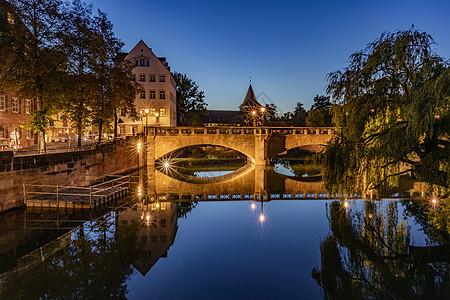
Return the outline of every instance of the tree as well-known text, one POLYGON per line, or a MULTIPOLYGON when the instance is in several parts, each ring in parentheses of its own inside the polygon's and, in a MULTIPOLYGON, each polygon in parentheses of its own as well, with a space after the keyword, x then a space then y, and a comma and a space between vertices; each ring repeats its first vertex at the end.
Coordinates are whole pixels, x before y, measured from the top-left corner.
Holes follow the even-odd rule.
MULTIPOLYGON (((57 0, 10 0, 13 12, 8 12, 8 17, 12 17, 5 29, 7 38, 0 43, 6 43, 6 50, 9 54, 5 56, 6 60, 0 63, 1 67, 2 88, 13 89, 23 98, 34 99, 38 102, 39 113, 32 114, 30 124, 47 124, 45 119, 34 119, 43 118, 54 110, 61 98, 62 82, 66 60, 65 52, 63 52, 61 35, 65 17, 62 1, 57 0)), ((45 126, 40 126, 40 149, 45 149, 45 126)))
POLYGON ((330 116, 326 110, 322 108, 323 109, 314 109, 310 110, 307 117, 306 118, 305 123, 306 121, 306 126, 311 127, 324 127, 332 125, 329 123, 330 116))
POLYGON ((349 66, 342 71, 336 71, 329 74, 327 91, 338 103, 332 108, 333 120, 339 131, 327 148, 325 154, 324 181, 330 190, 354 185, 359 177, 365 179, 364 187, 377 188, 388 188, 396 183, 400 175, 409 173, 418 179, 439 186, 448 188, 448 145, 450 93, 450 76, 449 63, 435 53, 432 48, 434 44, 432 37, 424 32, 412 29, 382 34, 380 38, 369 44, 366 48, 351 55, 349 66))
POLYGON ((173 75, 176 83, 177 97, 177 114, 179 119, 178 122, 180 122, 180 117, 184 116, 186 120, 183 125, 189 125, 194 126, 201 125, 201 115, 207 114, 207 105, 204 100, 204 92, 200 90, 198 84, 189 78, 188 78, 186 74, 182 74, 174 71, 173 75))
POLYGON ((314 102, 310 110, 306 119, 306 125, 313 127, 326 127, 332 125, 332 120, 331 116, 330 111, 331 104, 329 96, 317 95, 314 98, 314 102))

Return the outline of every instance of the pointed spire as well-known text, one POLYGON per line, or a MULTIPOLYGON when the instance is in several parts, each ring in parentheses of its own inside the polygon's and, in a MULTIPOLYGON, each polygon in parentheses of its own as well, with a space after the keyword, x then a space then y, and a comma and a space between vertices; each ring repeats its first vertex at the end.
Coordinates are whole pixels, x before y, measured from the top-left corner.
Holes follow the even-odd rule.
POLYGON ((243 102, 239 107, 241 110, 245 108, 246 107, 253 107, 257 106, 258 107, 262 106, 257 100, 251 84, 251 82, 248 89, 248 90, 243 102))

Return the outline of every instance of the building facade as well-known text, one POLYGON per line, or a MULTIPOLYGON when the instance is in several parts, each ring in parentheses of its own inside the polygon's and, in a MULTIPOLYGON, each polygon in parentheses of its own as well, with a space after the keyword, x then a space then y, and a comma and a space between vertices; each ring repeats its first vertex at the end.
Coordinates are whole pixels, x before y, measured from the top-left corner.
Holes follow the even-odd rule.
POLYGON ((31 114, 31 111, 37 109, 37 100, 23 99, 18 97, 12 92, 0 92, 0 150, 10 150, 24 148, 37 144, 37 135, 31 130, 25 128, 31 114))
POLYGON ((135 100, 135 108, 140 117, 139 120, 134 120, 125 114, 121 112, 119 118, 119 135, 126 135, 135 134, 143 130, 143 126, 176 126, 177 115, 176 110, 176 84, 165 57, 157 57, 149 47, 142 41, 142 40, 126 55, 125 60, 131 61, 135 65, 132 72, 132 81, 136 81, 141 87, 141 91, 137 93, 135 100))

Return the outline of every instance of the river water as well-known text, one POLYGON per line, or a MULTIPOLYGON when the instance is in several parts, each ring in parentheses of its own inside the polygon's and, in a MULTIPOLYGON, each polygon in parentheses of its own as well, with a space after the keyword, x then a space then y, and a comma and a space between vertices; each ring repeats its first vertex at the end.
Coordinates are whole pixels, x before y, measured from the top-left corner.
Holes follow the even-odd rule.
POLYGON ((58 212, 17 210, 2 216, 0 231, 1 275, 0 298, 22 299, 94 299, 117 298, 140 299, 320 299, 324 297, 338 299, 360 298, 383 299, 446 298, 450 297, 448 236, 435 228, 431 216, 440 210, 439 203, 432 203, 428 198, 406 199, 392 197, 380 200, 367 201, 356 195, 341 197, 327 194, 320 181, 319 170, 313 167, 280 164, 263 170, 242 166, 235 179, 230 176, 230 170, 221 171, 208 168, 192 168, 188 171, 151 168, 141 171, 128 198, 114 206, 94 212, 58 212), (214 176, 220 182, 211 182, 214 176))

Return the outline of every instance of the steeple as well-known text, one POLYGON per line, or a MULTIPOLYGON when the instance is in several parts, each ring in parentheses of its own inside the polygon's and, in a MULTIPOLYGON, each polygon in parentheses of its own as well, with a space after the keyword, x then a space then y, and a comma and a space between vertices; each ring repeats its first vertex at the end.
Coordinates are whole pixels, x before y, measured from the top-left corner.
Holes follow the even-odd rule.
POLYGON ((241 111, 249 108, 250 107, 260 107, 262 106, 257 100, 251 84, 251 82, 248 89, 248 90, 243 102, 239 107, 241 111))

